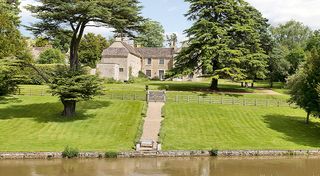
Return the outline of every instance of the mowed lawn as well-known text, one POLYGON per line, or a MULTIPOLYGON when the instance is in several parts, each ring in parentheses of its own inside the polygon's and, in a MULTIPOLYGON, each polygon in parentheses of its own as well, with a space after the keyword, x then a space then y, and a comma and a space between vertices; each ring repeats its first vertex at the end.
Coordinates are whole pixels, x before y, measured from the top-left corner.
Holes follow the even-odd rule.
POLYGON ((221 105, 187 104, 167 103, 165 107, 165 118, 161 132, 161 141, 165 150, 216 149, 220 150, 239 149, 311 149, 320 147, 320 121, 316 119, 312 118, 312 122, 309 126, 305 124, 305 118, 306 114, 303 110, 299 109, 276 107, 252 107, 221 105))
POLYGON ((111 101, 99 99, 77 104, 77 116, 70 119, 61 118, 60 114, 63 108, 57 97, 45 96, 17 96, 4 99, 0 99, 0 151, 62 151, 66 146, 75 147, 82 151, 121 151, 132 150, 137 132, 142 119, 141 113, 145 102, 133 101, 111 101))

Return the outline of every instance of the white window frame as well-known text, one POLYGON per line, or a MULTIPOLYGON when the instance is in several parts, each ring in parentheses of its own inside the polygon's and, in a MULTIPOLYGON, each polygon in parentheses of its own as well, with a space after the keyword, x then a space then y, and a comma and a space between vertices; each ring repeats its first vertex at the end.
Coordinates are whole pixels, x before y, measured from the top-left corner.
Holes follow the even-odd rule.
POLYGON ((165 63, 165 59, 164 58, 160 58, 159 61, 159 65, 164 65, 165 63), (163 61, 163 63, 160 62, 163 61))

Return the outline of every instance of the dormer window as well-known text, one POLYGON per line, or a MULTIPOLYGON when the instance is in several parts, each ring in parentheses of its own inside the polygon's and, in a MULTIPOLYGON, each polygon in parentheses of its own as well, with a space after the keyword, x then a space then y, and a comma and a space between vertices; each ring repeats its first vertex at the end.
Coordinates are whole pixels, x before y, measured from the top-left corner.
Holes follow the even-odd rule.
POLYGON ((147 64, 150 65, 152 64, 152 59, 150 58, 147 59, 147 64))

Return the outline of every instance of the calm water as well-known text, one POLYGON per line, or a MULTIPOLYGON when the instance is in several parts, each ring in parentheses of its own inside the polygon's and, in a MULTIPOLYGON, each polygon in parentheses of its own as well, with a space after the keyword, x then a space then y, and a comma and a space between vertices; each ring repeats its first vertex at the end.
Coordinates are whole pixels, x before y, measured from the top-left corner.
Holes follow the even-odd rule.
POLYGON ((96 176, 119 175, 123 175, 142 176, 146 175, 161 176, 170 176, 168 175, 181 176, 187 175, 194 176, 251 176, 320 176, 320 158, 315 159, 309 158, 291 158, 273 159, 251 158, 239 158, 227 159, 221 158, 217 159, 213 158, 144 158, 140 159, 110 159, 73 160, 0 160, 0 175, 3 176, 96 176))

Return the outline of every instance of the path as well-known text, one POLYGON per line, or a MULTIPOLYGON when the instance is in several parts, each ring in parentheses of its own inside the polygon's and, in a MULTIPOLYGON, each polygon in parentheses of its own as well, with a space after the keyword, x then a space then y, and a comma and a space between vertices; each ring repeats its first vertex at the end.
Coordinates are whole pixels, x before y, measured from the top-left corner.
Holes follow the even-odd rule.
POLYGON ((160 150, 162 149, 158 145, 159 134, 161 126, 161 121, 163 120, 162 115, 162 109, 165 104, 165 93, 163 92, 149 92, 148 101, 148 105, 147 116, 145 120, 143 128, 143 132, 139 142, 136 147, 137 151, 153 151, 160 150))
POLYGON ((149 102, 148 105, 147 116, 144 123, 143 132, 141 139, 143 141, 147 140, 151 140, 157 142, 158 140, 158 135, 160 130, 162 118, 161 115, 161 111, 164 104, 163 102, 149 102))

